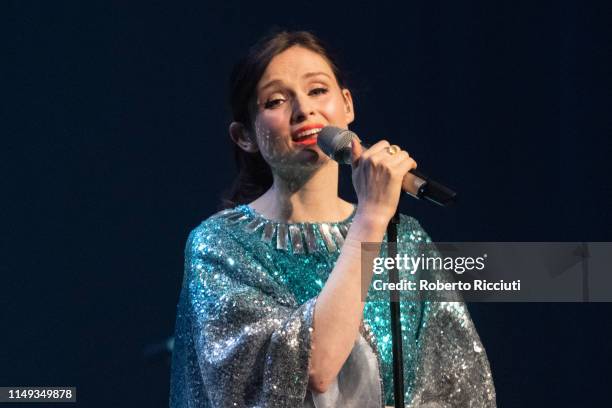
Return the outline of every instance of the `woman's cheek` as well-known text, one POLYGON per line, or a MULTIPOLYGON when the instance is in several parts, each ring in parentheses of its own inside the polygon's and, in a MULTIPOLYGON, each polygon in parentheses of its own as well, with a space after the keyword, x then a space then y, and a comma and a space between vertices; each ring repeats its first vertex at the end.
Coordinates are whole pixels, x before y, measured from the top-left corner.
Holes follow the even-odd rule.
POLYGON ((278 117, 279 115, 268 114, 260 117, 255 124, 259 147, 262 154, 267 161, 274 161, 278 159, 278 157, 283 155, 283 152, 287 150, 288 141, 285 140, 283 135, 288 134, 289 130, 284 131, 282 120, 278 117))
POLYGON ((330 98, 329 100, 325 101, 322 107, 322 111, 330 124, 341 125, 343 121, 344 117, 344 105, 343 101, 338 101, 337 98, 330 98))

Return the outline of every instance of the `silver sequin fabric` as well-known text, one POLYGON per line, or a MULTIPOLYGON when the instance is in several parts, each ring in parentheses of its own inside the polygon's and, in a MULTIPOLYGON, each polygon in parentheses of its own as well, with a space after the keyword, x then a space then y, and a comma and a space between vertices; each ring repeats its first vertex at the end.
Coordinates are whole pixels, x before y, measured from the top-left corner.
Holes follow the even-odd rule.
MULTIPOLYGON (((308 388, 308 373, 314 310, 317 298, 336 262, 352 217, 337 223, 313 224, 285 224, 281 228, 264 219, 248 206, 242 205, 212 216, 191 231, 186 243, 183 283, 178 303, 170 387, 170 408, 250 407, 301 408, 316 405, 317 398, 308 388), (324 237, 326 229, 335 232, 324 237)), ((460 407, 487 408, 496 406, 495 389, 486 354, 464 302, 404 302, 400 302, 403 345, 406 407, 460 407)), ((376 400, 363 404, 356 402, 339 408, 393 406, 392 354, 388 302, 372 301, 365 305, 360 339, 338 378, 360 378, 360 384, 340 383, 340 389, 333 389, 339 395, 359 389, 369 375, 376 400), (366 358, 375 355, 377 364, 366 358)), ((431 242, 430 238, 414 217, 400 215, 398 242, 415 244, 431 242)))

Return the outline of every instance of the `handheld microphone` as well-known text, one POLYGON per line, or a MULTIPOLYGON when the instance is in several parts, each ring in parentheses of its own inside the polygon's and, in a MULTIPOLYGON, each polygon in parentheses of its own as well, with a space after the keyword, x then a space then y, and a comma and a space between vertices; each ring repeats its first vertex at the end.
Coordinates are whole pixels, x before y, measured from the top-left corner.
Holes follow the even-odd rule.
MULTIPOLYGON (((448 206, 454 203, 456 199, 456 193, 452 190, 435 181, 413 168, 404 178, 402 184, 402 190, 417 199, 424 198, 431 202, 441 206, 448 206)), ((318 145, 324 153, 334 160, 342 164, 351 164, 351 141, 355 138, 360 140, 356 134, 348 129, 344 129, 332 126, 325 126, 318 135, 317 140, 318 145)), ((361 144, 366 148, 369 146, 361 144)))

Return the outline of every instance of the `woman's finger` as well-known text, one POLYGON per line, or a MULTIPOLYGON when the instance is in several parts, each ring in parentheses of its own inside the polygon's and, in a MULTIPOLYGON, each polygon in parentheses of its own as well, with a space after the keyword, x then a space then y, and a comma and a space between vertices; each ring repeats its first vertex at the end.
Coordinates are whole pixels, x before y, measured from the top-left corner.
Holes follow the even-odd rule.
POLYGON ((360 139, 358 139, 354 137, 351 142, 351 164, 353 167, 357 166, 360 159, 362 155, 364 150, 359 140, 360 139))
POLYGON ((385 149, 390 146, 389 142, 385 140, 381 140, 366 150, 363 154, 366 158, 371 156, 379 152, 380 151, 385 149))

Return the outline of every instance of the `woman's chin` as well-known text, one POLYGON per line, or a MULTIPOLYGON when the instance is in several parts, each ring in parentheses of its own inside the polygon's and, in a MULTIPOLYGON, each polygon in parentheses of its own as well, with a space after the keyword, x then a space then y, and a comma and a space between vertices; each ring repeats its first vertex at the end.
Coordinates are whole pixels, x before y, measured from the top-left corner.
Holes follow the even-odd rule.
POLYGON ((278 171, 287 175, 292 174, 295 176, 299 175, 303 176, 316 171, 330 162, 332 160, 319 149, 317 145, 295 149, 291 154, 284 156, 284 158, 280 160, 275 160, 273 165, 269 160, 268 163, 278 171))
POLYGON ((327 158, 314 144, 314 147, 305 147, 296 152, 295 157, 295 163, 305 166, 317 166, 323 163, 322 159, 327 158))

